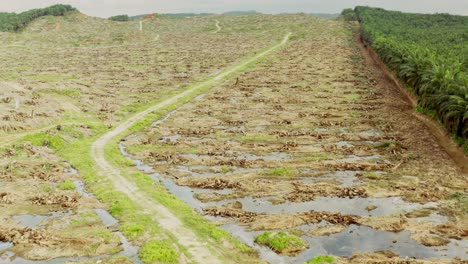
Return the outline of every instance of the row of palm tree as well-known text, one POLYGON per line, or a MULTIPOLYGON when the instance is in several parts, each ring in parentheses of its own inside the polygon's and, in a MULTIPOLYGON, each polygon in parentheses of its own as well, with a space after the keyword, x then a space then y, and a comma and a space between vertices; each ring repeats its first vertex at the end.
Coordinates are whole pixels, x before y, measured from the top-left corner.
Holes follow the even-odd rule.
POLYGON ((457 41, 461 37, 460 41, 468 44, 468 17, 444 15, 422 15, 425 19, 435 16, 432 28, 429 22, 424 22, 424 31, 417 27, 412 19, 421 19, 415 14, 408 14, 366 7, 357 7, 355 10, 356 16, 361 23, 361 32, 364 39, 369 43, 387 65, 391 69, 397 73, 399 78, 407 84, 417 97, 420 107, 444 124, 449 132, 457 138, 468 152, 468 87, 467 60, 468 49, 446 34, 455 33, 457 41), (426 32, 431 32, 431 37, 435 36, 439 38, 427 40, 424 36, 418 40, 417 35, 426 32), (452 31, 462 29, 458 24, 467 25, 462 33, 452 31), (406 37, 410 32, 415 32, 411 39, 406 37), (451 28, 447 33, 441 24, 451 28), (390 27, 384 23, 390 23, 390 27))
POLYGON ((76 11, 78 10, 69 5, 64 5, 58 4, 46 8, 34 9, 20 13, 21 14, 0 12, 0 31, 7 32, 15 32, 23 30, 27 25, 35 19, 40 17, 49 15, 52 16, 62 16, 69 12, 76 11))

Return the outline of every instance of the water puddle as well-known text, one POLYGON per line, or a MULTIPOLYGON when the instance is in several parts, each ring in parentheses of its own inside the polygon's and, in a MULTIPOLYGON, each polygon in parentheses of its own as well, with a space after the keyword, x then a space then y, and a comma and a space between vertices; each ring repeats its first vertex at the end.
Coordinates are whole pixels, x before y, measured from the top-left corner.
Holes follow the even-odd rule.
POLYGON ((65 168, 64 171, 66 173, 73 175, 77 175, 78 173, 78 171, 74 168, 70 166, 69 168, 65 168))
POLYGON ((336 160, 338 162, 345 162, 349 163, 361 161, 367 161, 374 160, 382 158, 382 156, 380 155, 362 156, 351 155, 345 158, 336 160))
MULTIPOLYGON (((271 263, 282 263, 286 264, 293 263, 303 263, 316 256, 321 255, 333 255, 345 257, 350 256, 358 250, 365 252, 373 252, 381 250, 390 250, 398 254, 403 258, 407 257, 426 258, 448 258, 460 257, 465 259, 468 255, 465 251, 468 247, 468 241, 451 240, 451 243, 445 246, 437 247, 427 247, 420 244, 411 238, 409 231, 404 231, 397 233, 375 230, 369 227, 352 225, 340 233, 327 236, 301 236, 309 245, 309 249, 294 257, 279 256, 267 247, 257 245, 254 242, 255 237, 263 232, 254 232, 247 230, 246 226, 241 226, 234 224, 226 224, 221 227, 243 242, 252 247, 258 251, 262 259, 271 263)), ((302 229, 307 230, 313 227, 309 225, 302 229)), ((318 224, 313 226, 320 226, 324 224, 318 224)))
POLYGON ((113 217, 110 213, 103 209, 93 209, 101 220, 103 224, 107 227, 114 226, 118 224, 118 220, 113 217))
POLYGON ((320 176, 308 177, 301 178, 301 182, 306 183, 314 183, 328 181, 336 181, 340 183, 342 187, 348 187, 364 183, 357 177, 358 171, 337 171, 332 173, 331 173, 320 176))
MULTIPOLYGON (((318 255, 334 255, 348 257, 357 251, 370 252, 381 250, 390 250, 404 257, 428 258, 467 257, 468 241, 451 240, 450 245, 439 247, 427 247, 412 239, 409 231, 404 231, 397 233, 375 230, 365 226, 350 225, 343 232, 327 236, 310 236, 304 235, 302 238, 309 243, 309 249, 294 257, 287 257, 279 256, 267 247, 260 246, 254 243, 255 236, 263 232, 251 231, 237 223, 232 223, 232 219, 217 217, 206 216, 209 220, 229 222, 221 227, 243 242, 257 250, 263 260, 273 263, 302 263, 318 255)), ((233 190, 205 190, 177 185, 172 179, 163 177, 160 173, 151 173, 151 178, 155 181, 165 185, 170 192, 196 210, 202 212, 203 208, 214 206, 220 206, 233 202, 241 202, 244 210, 259 213, 277 214, 282 213, 296 213, 310 211, 317 211, 338 212, 345 214, 368 216, 400 215, 420 209, 438 207, 437 203, 429 203, 424 205, 405 202, 399 197, 373 198, 360 198, 318 197, 312 201, 296 203, 287 202, 282 204, 273 204, 269 201, 272 197, 253 198, 249 197, 233 199, 228 199, 218 202, 204 203, 195 198, 196 194, 209 193, 216 193, 222 195, 230 195, 233 190)), ((340 171, 321 174, 311 177, 303 177, 302 181, 333 180, 341 182, 343 186, 351 186, 361 182, 356 176, 358 171, 340 171)), ((174 169, 187 173, 191 177, 225 175, 238 172, 237 170, 223 173, 214 172, 207 166, 178 166, 174 169)), ((266 156, 261 156, 249 154, 234 157, 238 159, 279 161, 291 158, 287 153, 274 152, 266 156)), ((426 221, 438 224, 446 222, 447 218, 433 211, 428 217, 413 218, 419 221, 426 221)), ((152 168, 133 158, 126 152, 125 147, 120 146, 121 153, 126 157, 134 161, 138 168, 155 172, 152 168)), ((357 161, 379 159, 380 155, 364 156, 350 156, 340 162, 352 162, 357 161)), ((195 159, 213 158, 214 156, 187 154, 183 157, 195 159)), ((364 131, 359 134, 365 136, 376 136, 380 134, 375 131, 364 131)), ((305 232, 316 226, 325 224, 324 223, 299 227, 305 232)), ((335 143, 340 146, 354 146, 349 141, 335 143)))
POLYGON ((49 218, 49 216, 41 215, 19 215, 17 216, 13 216, 13 219, 19 222, 20 225, 24 227, 34 228, 38 228, 38 225, 45 220, 49 218))
POLYGON ((79 193, 81 196, 90 198, 95 196, 90 193, 87 193, 85 190, 85 186, 83 182, 79 180, 75 180, 77 181, 74 181, 75 187, 75 191, 79 193))
POLYGON ((14 246, 13 245, 13 244, 9 242, 0 242, 0 252, 1 252, 14 246))
MULTIPOLYGON (((282 213, 297 213, 311 211, 317 211, 338 212, 344 214, 367 216, 398 215, 407 213, 412 211, 429 207, 433 207, 432 203, 426 205, 422 205, 415 203, 408 203, 404 201, 399 197, 375 198, 363 198, 357 197, 352 199, 348 198, 330 197, 318 197, 312 201, 302 202, 296 203, 288 202, 280 204, 273 204, 268 200, 272 197, 266 197, 258 198, 246 197, 220 201, 220 202, 203 203, 203 208, 214 206, 219 207, 228 203, 241 202, 243 206, 243 210, 259 213, 275 214, 282 213), (371 206, 376 206, 377 208, 373 210, 367 210, 371 206)), ((438 220, 428 217, 423 219, 429 221, 438 220)))
POLYGON ((177 110, 175 110, 173 111, 168 113, 165 117, 154 122, 152 124, 153 127, 156 126, 163 124, 164 122, 168 120, 171 116, 177 112, 177 110))
POLYGON ((355 146, 351 143, 347 141, 341 141, 334 144, 337 145, 339 147, 351 147, 355 146))
POLYGON ((167 136, 161 137, 160 142, 169 143, 177 143, 178 141, 181 137, 180 135, 173 135, 171 136, 167 136))
POLYGON ((381 136, 381 132, 380 132, 376 130, 367 130, 369 131, 364 131, 357 133, 358 136, 365 137, 377 137, 381 136))
POLYGON ((13 216, 14 220, 18 221, 21 226, 31 228, 43 228, 39 225, 43 222, 47 220, 54 219, 63 218, 72 214, 73 213, 69 211, 67 212, 57 211, 59 212, 53 212, 49 214, 45 215, 21 215, 13 216))
MULTIPOLYGON (((154 171, 153 168, 143 163, 143 161, 139 160, 132 159, 132 160, 135 164, 137 168, 141 171, 146 172, 150 172, 154 171)), ((125 155, 124 156, 130 159, 130 155, 127 153, 126 148, 122 143, 118 143, 120 144, 118 145, 121 153, 125 153, 125 155)))
POLYGON ((220 177, 229 175, 255 173, 261 171, 265 169, 253 168, 244 168, 232 166, 230 166, 228 171, 224 172, 212 172, 211 167, 202 165, 195 165, 193 166, 178 166, 173 169, 169 169, 169 171, 176 171, 190 174, 189 178, 190 177, 220 177))
POLYGON ((290 155, 287 154, 283 152, 273 152, 269 155, 262 155, 262 156, 251 154, 247 154, 235 156, 217 156, 209 155, 187 154, 183 154, 179 156, 190 159, 199 160, 205 160, 218 158, 222 159, 223 158, 231 158, 239 160, 256 161, 261 161, 259 160, 268 161, 281 161, 285 160, 290 159, 290 155))

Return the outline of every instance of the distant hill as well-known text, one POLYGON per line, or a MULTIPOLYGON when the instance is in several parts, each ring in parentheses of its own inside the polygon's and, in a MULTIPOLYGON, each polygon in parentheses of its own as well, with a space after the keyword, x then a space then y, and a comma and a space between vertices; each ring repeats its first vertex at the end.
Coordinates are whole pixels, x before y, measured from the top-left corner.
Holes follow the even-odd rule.
POLYGON ((213 15, 213 13, 165 13, 167 14, 162 14, 164 15, 174 17, 185 17, 202 16, 206 16, 213 15))
POLYGON ((46 8, 38 9, 34 9, 17 14, 15 13, 10 13, 0 12, 0 31, 9 32, 17 32, 22 30, 30 23, 36 19, 43 16, 62 16, 70 12, 78 11, 77 9, 69 5, 62 5, 58 4, 46 8))
POLYGON ((327 18, 336 18, 340 16, 341 15, 337 13, 337 14, 320 13, 311 13, 310 15, 318 17, 327 18))
POLYGON ((250 11, 229 11, 222 14, 227 15, 240 15, 255 14, 259 14, 259 12, 252 10, 250 11))
MULTIPOLYGON (((204 16, 213 15, 213 13, 166 13, 164 14, 159 14, 162 15, 172 17, 189 17, 200 16, 204 16)), ((144 15, 139 15, 130 17, 131 20, 139 20, 152 14, 142 14, 144 15)))

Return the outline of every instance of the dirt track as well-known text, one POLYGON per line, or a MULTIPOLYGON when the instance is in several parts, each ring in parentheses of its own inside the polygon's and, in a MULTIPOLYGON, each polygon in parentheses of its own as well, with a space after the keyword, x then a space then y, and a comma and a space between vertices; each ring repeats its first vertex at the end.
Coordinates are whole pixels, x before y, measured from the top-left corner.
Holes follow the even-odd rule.
POLYGON ((217 32, 221 31, 222 28, 220 26, 220 22, 216 20, 216 24, 215 25, 217 29, 213 32, 215 33, 219 33, 217 32))
POLYGON ((180 244, 188 248, 188 250, 193 256, 193 260, 202 263, 219 263, 219 261, 208 249, 205 243, 201 242, 192 231, 183 226, 180 220, 165 207, 159 204, 143 193, 141 193, 136 185, 122 176, 118 168, 113 167, 105 158, 105 146, 114 138, 125 131, 138 121, 142 119, 148 114, 157 110, 163 109, 168 106, 177 102, 190 94, 199 90, 207 86, 213 85, 226 78, 231 74, 240 70, 247 65, 256 61, 286 44, 291 33, 288 33, 280 43, 244 62, 210 79, 167 100, 157 104, 135 115, 111 131, 102 136, 92 144, 91 151, 91 155, 100 169, 100 174, 111 180, 118 191, 125 193, 131 199, 143 207, 148 214, 152 215, 155 220, 159 222, 161 226, 171 232, 174 236, 178 238, 180 244))

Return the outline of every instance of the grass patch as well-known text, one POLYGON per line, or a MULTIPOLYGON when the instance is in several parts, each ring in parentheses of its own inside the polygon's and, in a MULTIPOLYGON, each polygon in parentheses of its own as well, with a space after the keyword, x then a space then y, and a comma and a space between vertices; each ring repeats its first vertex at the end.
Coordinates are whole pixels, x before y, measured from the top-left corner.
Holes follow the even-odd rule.
POLYGON ((55 135, 51 135, 44 132, 39 133, 25 136, 22 141, 25 142, 25 141, 30 142, 34 145, 39 146, 47 146, 51 148, 56 150, 64 148, 65 142, 60 136, 55 135))
POLYGON ((70 181, 66 181, 66 182, 59 183, 57 187, 58 189, 63 190, 73 190, 75 189, 75 185, 74 183, 70 181))
POLYGON ((72 98, 77 98, 81 97, 81 91, 78 89, 73 88, 57 89, 52 88, 50 89, 43 89, 38 92, 50 94, 55 94, 72 98))
POLYGON ((139 254, 142 261, 146 263, 152 263, 156 262, 161 263, 177 263, 179 258, 179 254, 175 248, 171 245, 170 241, 165 240, 161 241, 151 241, 145 244, 141 249, 139 254))
POLYGON ((297 252, 297 249, 305 249, 307 245, 305 241, 298 237, 289 233, 285 232, 272 232, 268 231, 260 235, 255 238, 255 242, 258 244, 267 246, 277 253, 284 253, 289 251, 293 251, 297 252))
POLYGON ((323 152, 321 153, 311 153, 311 154, 299 159, 300 161, 304 162, 321 161, 325 160, 329 160, 333 159, 331 157, 328 153, 323 152))
POLYGON ((306 262, 305 264, 322 264, 333 263, 335 260, 335 258, 331 256, 327 256, 323 255, 321 256, 317 256, 306 262))
POLYGON ((76 79, 76 78, 72 76, 58 75, 49 75, 45 74, 47 75, 33 75, 27 76, 27 78, 35 80, 42 82, 58 82, 63 81, 76 79))
POLYGON ((269 176, 284 177, 288 177, 292 176, 296 174, 296 170, 292 168, 286 167, 279 167, 266 171, 265 174, 269 176))
POLYGON ((379 173, 371 172, 366 172, 365 171, 364 176, 369 179, 376 180, 381 178, 381 175, 377 174, 379 173))

